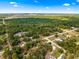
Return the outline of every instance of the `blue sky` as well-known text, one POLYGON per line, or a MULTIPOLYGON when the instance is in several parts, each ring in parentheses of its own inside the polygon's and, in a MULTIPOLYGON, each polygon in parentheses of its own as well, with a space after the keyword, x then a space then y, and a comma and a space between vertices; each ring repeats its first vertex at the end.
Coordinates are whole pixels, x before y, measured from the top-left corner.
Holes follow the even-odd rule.
POLYGON ((0 13, 79 13, 79 0, 0 0, 0 13))

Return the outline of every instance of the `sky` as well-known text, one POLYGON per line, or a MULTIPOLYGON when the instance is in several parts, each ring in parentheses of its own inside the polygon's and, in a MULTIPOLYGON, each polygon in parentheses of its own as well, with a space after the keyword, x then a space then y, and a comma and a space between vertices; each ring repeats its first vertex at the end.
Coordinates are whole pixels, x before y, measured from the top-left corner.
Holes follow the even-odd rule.
POLYGON ((0 0, 0 13, 75 13, 79 14, 79 0, 0 0))

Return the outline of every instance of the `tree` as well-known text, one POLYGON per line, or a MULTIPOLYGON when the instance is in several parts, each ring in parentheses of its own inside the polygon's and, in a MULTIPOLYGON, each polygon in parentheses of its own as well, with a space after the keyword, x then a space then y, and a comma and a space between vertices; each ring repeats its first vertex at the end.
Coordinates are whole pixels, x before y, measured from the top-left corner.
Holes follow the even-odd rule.
POLYGON ((19 59, 17 54, 18 53, 14 52, 12 54, 12 59, 19 59))
POLYGON ((11 51, 10 53, 9 48, 7 48, 4 50, 3 57, 5 59, 11 59, 11 51))

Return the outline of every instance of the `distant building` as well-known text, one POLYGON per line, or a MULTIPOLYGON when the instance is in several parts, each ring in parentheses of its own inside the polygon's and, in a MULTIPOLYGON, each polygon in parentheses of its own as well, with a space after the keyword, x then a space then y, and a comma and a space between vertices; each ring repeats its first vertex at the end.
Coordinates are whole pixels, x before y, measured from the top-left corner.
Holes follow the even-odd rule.
POLYGON ((64 39, 62 38, 56 38, 55 41, 63 42, 64 39))
POLYGON ((17 32, 19 33, 15 33, 14 36, 19 36, 20 37, 28 32, 17 32))

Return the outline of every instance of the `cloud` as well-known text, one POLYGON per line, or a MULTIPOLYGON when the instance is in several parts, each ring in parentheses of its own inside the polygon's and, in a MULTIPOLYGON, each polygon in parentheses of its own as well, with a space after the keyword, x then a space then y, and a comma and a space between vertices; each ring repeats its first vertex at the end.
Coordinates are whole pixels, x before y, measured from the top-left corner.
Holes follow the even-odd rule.
POLYGON ((12 5, 15 7, 18 7, 17 3, 16 5, 12 5))
POLYGON ((49 9, 49 7, 44 7, 47 9, 49 9))
POLYGON ((38 1, 36 0, 33 2, 38 3, 38 1))
POLYGON ((76 0, 76 2, 79 2, 79 0, 76 0))
POLYGON ((76 5, 77 4, 73 2, 72 5, 76 5))
POLYGON ((65 6, 70 6, 72 4, 66 3, 62 4, 65 6))
POLYGON ((11 5, 18 4, 15 2, 10 2, 11 5))
POLYGON ((10 6, 11 5, 14 7, 18 7, 18 4, 15 2, 10 2, 10 6))

